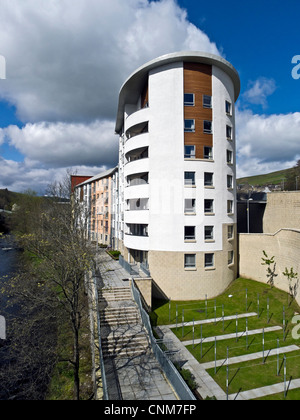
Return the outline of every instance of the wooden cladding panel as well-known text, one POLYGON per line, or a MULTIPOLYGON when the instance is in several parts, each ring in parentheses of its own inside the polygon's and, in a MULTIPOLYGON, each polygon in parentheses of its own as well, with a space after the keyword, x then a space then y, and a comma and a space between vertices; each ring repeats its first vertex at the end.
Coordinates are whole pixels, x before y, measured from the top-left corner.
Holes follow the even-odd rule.
POLYGON ((195 119, 195 132, 189 133, 185 132, 185 145, 196 145, 196 158, 200 159, 204 159, 204 146, 213 147, 213 135, 204 133, 203 130, 203 121, 205 120, 212 121, 212 109, 203 107, 203 95, 207 95, 212 96, 212 67, 209 65, 198 63, 184 63, 184 93, 194 93, 195 102, 194 106, 185 106, 184 113, 184 119, 195 119))
POLYGON ((148 104, 149 98, 149 90, 148 81, 147 81, 141 94, 141 108, 143 108, 148 104))

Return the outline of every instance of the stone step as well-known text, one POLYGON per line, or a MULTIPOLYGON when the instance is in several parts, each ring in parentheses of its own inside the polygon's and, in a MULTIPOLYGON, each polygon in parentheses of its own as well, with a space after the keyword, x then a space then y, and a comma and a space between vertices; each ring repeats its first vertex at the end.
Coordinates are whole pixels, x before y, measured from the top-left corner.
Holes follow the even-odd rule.
POLYGON ((140 319, 138 315, 134 315, 136 316, 117 318, 100 318, 100 321, 102 325, 106 324, 110 326, 126 325, 134 325, 139 323, 140 321, 140 319))
POLYGON ((119 319, 121 320, 132 319, 140 319, 139 313, 136 311, 129 312, 125 312, 121 311, 123 312, 107 313, 100 313, 100 320, 104 320, 108 322, 111 320, 111 321, 115 321, 119 319))
POLYGON ((100 291, 99 296, 99 300, 101 301, 106 300, 104 301, 124 300, 132 300, 132 296, 131 291, 130 289, 120 290, 122 289, 117 290, 113 289, 114 290, 104 291, 100 291))
POLYGON ((113 356, 117 356, 115 355, 122 356, 130 356, 144 353, 150 350, 149 343, 146 336, 143 333, 143 335, 124 338, 125 337, 120 337, 120 340, 115 340, 111 339, 107 340, 103 339, 102 342, 102 352, 104 357, 113 356))

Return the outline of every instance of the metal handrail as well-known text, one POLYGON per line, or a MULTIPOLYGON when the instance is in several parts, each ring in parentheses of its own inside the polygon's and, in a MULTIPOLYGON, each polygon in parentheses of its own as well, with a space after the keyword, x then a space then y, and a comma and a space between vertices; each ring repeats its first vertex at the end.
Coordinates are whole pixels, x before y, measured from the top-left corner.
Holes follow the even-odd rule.
POLYGON ((141 299, 140 293, 135 284, 132 278, 131 284, 132 294, 139 308, 142 320, 144 326, 148 332, 149 337, 151 344, 152 349, 155 356, 166 376, 178 395, 181 400, 197 400, 187 385, 180 374, 166 354, 160 347, 157 342, 153 334, 151 325, 149 317, 142 304, 141 299))

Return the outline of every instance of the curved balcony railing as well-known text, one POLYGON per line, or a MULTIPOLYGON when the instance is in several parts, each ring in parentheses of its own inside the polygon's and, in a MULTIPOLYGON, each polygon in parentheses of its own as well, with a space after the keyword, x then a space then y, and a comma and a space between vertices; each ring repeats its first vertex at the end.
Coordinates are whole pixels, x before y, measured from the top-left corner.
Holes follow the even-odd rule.
POLYGON ((146 251, 149 251, 149 237, 147 236, 138 236, 129 234, 125 234, 124 237, 124 246, 131 249, 146 251))
POLYGON ((149 121, 150 109, 148 108, 143 108, 129 115, 125 121, 125 133, 133 127, 144 122, 145 122, 149 121))
POLYGON ((124 218, 124 222, 126 223, 135 224, 133 223, 142 224, 149 224, 149 210, 127 210, 129 211, 125 211, 124 218))
POLYGON ((145 159, 141 159, 130 162, 127 163, 124 168, 124 173, 125 177, 135 174, 149 172, 149 158, 143 158, 145 159))
POLYGON ((125 200, 128 200, 138 198, 149 198, 149 184, 144 182, 143 184, 137 185, 127 186, 124 191, 124 196, 125 200))
POLYGON ((125 144, 124 151, 125 155, 137 149, 149 146, 149 133, 142 133, 140 134, 135 136, 128 139, 125 144))

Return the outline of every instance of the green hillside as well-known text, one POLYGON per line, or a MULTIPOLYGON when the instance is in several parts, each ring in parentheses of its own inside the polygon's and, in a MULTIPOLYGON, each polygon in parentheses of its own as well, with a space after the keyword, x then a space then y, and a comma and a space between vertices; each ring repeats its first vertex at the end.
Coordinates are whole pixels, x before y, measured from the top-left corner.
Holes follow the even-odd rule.
POLYGON ((19 199, 17 198, 21 195, 18 193, 12 192, 7 189, 0 189, 0 209, 9 210, 13 209, 12 208, 12 205, 19 199))
POLYGON ((237 184, 239 185, 243 184, 247 184, 255 186, 276 185, 281 184, 283 180, 286 180, 293 170, 293 168, 283 170, 270 173, 269 174, 259 175, 247 177, 237 179, 237 184))

